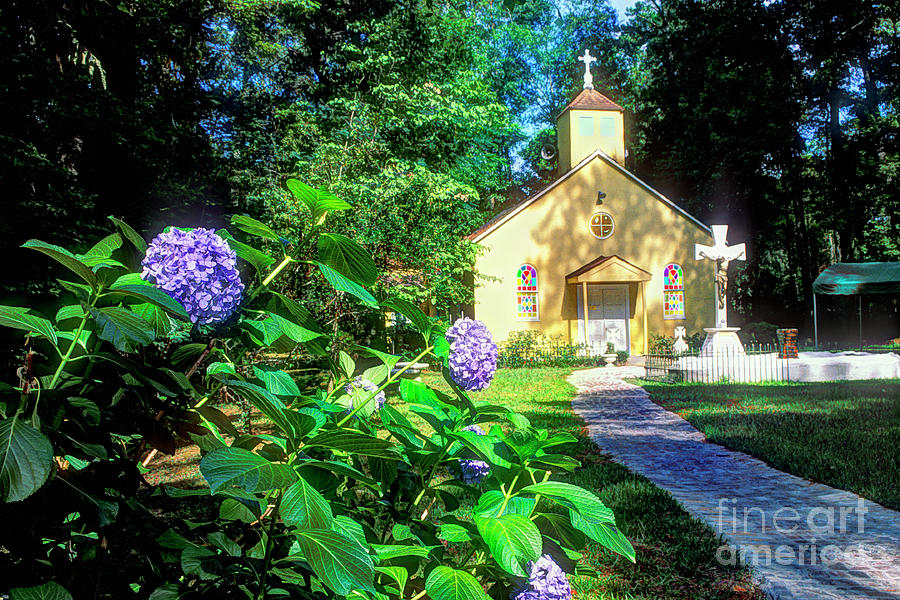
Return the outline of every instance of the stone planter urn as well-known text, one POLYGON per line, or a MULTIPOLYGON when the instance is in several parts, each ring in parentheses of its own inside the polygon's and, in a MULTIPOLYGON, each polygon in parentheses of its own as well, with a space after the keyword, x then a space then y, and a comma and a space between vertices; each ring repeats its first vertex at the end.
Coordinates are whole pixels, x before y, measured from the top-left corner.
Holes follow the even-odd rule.
POLYGON ((612 367, 614 362, 617 360, 617 354, 613 353, 611 354, 602 354, 601 356, 605 362, 607 367, 612 367))

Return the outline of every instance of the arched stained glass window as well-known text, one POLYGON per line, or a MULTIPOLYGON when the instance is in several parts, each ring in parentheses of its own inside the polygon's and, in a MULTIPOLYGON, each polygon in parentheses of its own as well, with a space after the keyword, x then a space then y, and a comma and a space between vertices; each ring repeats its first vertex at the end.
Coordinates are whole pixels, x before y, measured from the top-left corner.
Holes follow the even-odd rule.
POLYGON ((664 290, 668 291, 671 290, 684 290, 683 281, 683 272, 681 266, 677 264, 669 264, 664 271, 664 290))
POLYGON ((539 320, 538 305, 538 276, 535 267, 529 264, 524 264, 518 268, 516 279, 517 319, 522 320, 539 320))
POLYGON ((684 285, 683 271, 681 266, 673 263, 666 266, 663 273, 664 297, 664 319, 669 320, 685 320, 684 285))

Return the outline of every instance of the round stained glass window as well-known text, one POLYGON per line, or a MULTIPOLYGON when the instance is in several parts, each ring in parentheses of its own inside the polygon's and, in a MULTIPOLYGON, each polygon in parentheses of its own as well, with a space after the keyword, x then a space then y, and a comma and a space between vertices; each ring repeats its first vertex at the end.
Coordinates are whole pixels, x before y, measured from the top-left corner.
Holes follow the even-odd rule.
POLYGON ((600 239, 607 239, 613 234, 615 226, 613 218, 607 212, 597 212, 592 215, 589 225, 591 233, 596 237, 600 239))

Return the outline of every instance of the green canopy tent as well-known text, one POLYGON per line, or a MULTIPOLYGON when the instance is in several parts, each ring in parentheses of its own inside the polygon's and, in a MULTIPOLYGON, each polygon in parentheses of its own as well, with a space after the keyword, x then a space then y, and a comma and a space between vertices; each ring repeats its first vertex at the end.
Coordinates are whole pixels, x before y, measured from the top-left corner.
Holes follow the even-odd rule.
POLYGON ((816 348, 818 348, 818 336, 816 294, 829 295, 859 295, 859 317, 860 345, 862 340, 862 294, 883 294, 900 293, 900 262, 873 262, 871 263, 836 263, 823 270, 813 283, 814 330, 816 348))

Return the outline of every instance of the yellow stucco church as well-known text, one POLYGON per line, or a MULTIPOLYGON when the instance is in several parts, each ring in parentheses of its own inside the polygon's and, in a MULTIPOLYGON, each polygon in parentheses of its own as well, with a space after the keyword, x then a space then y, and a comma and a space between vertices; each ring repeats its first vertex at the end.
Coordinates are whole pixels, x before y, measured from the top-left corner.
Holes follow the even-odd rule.
POLYGON ((576 343, 586 343, 599 352, 606 352, 607 343, 632 354, 646 354, 650 333, 672 335, 675 326, 685 326, 689 334, 714 324, 715 277, 712 262, 694 260, 694 243, 708 244, 712 238, 711 229, 625 169, 624 109, 593 88, 589 69, 591 58, 587 52, 585 87, 557 118, 559 177, 546 188, 505 211, 468 236, 485 249, 476 262, 476 271, 485 276, 474 290, 475 304, 469 308, 474 317, 485 322, 496 340, 505 340, 512 331, 532 329, 576 343))

